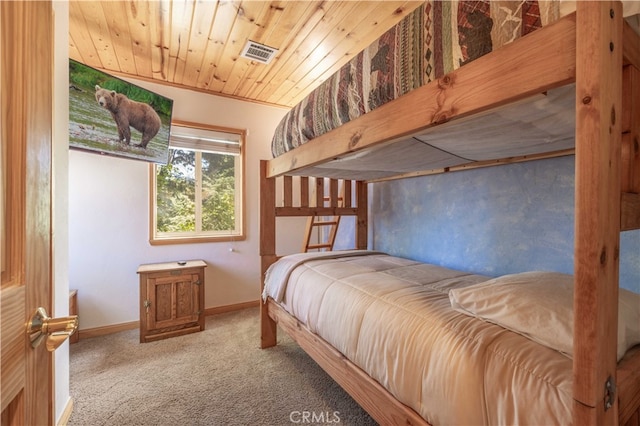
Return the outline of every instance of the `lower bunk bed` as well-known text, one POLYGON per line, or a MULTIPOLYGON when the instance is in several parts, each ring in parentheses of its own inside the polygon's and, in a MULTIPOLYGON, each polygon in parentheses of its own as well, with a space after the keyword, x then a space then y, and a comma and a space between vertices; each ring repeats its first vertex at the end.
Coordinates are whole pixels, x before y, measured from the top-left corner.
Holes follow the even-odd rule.
MULTIPOLYGON (((297 254, 284 257, 267 269, 263 294, 269 317, 280 326, 381 424, 572 424, 572 381, 572 275, 547 272, 537 272, 508 275, 494 279, 365 250, 297 254)), ((621 290, 618 357, 619 413, 620 424, 638 424, 640 361, 640 296, 621 290), (636 390, 627 395, 625 388, 636 390)))

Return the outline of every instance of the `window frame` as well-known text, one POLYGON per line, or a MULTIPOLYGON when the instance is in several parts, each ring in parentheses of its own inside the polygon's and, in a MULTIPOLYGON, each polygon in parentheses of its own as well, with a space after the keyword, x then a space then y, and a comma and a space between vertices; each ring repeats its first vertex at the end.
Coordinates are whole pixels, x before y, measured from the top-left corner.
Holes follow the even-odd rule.
MULTIPOLYGON (((237 200, 236 205, 240 212, 235 212, 240 222, 236 233, 215 235, 193 231, 192 235, 173 235, 159 236, 157 232, 157 218, 156 214, 157 186, 156 180, 157 174, 157 168, 162 164, 149 164, 150 177, 149 206, 149 241, 151 245, 163 245, 237 241, 246 240, 246 229, 245 166, 245 144, 247 131, 241 129, 176 120, 172 120, 172 126, 181 127, 234 134, 240 137, 239 145, 240 151, 238 164, 239 170, 236 171, 236 191, 240 189, 240 194, 237 200)), ((173 148, 169 142, 169 149, 173 148)), ((196 209, 203 207, 196 205, 196 209)))

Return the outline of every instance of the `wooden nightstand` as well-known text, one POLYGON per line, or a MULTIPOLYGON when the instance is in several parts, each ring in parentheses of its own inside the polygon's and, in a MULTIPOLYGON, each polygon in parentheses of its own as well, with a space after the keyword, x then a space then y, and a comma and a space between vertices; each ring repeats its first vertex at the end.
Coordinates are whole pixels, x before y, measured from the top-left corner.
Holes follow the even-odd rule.
POLYGON ((153 341, 204 330, 204 270, 206 263, 201 260, 191 260, 183 262, 175 262, 140 265, 137 271, 140 277, 140 343, 153 341))
MULTIPOLYGON (((78 315, 77 291, 76 289, 71 289, 69 293, 69 315, 78 315)), ((79 329, 75 329, 77 330, 69 337, 70 344, 77 343, 79 340, 79 329)))

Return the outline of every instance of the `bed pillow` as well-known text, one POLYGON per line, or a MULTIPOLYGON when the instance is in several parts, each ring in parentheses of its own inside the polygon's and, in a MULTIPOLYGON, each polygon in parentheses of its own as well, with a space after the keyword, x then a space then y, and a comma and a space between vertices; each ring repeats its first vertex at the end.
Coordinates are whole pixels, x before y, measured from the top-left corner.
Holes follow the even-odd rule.
MULTIPOLYGON (((493 323, 520 334, 543 345, 559 351, 572 358, 573 352, 573 276, 554 272, 526 272, 517 274, 507 275, 464 288, 452 289, 449 293, 451 304, 455 310, 493 323)), ((619 309, 617 359, 621 359, 628 348, 640 343, 640 295, 624 289, 619 289, 619 309)))

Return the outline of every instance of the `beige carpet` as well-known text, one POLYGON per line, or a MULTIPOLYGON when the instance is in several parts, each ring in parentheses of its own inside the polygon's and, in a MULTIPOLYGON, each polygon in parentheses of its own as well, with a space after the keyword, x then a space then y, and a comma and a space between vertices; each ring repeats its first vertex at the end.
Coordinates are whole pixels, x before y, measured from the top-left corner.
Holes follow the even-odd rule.
POLYGON ((373 420, 283 332, 279 333, 279 346, 264 350, 259 349, 259 313, 257 308, 207 317, 206 331, 140 345, 138 329, 84 340, 71 346, 70 365, 70 391, 75 404, 69 425, 262 425, 328 424, 349 425, 376 425, 373 420))

